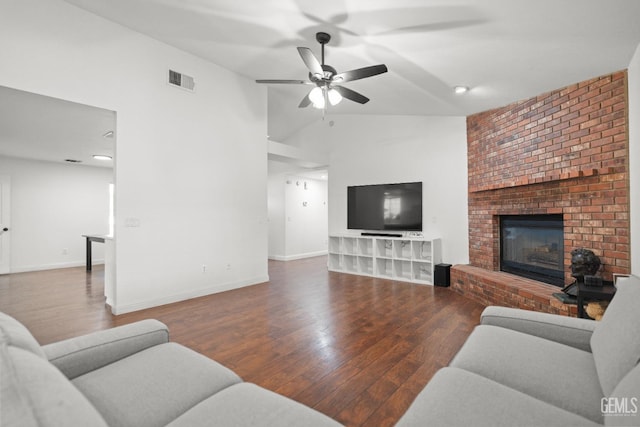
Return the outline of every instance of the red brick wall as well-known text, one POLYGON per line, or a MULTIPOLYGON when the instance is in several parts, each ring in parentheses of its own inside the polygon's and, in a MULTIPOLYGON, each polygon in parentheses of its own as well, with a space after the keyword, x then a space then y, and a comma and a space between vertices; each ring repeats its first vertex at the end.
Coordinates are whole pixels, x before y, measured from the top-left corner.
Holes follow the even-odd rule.
POLYGON ((593 250, 603 261, 602 276, 610 281, 613 273, 630 273, 629 220, 628 131, 627 72, 621 71, 576 84, 501 108, 467 117, 469 188, 470 265, 491 270, 499 270, 498 216, 508 214, 564 214, 566 282, 570 282, 570 250, 583 247, 593 250))

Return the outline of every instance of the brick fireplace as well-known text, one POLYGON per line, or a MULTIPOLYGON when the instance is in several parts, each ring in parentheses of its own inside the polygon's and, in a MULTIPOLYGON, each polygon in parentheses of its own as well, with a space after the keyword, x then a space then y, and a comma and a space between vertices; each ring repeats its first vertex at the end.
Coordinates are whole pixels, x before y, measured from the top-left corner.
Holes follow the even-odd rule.
POLYGON ((628 274, 630 270, 629 223, 628 132, 627 72, 621 71, 579 83, 497 109, 467 117, 470 265, 453 266, 451 274, 453 290, 486 303, 520 307, 549 312, 570 314, 573 310, 555 299, 552 294, 559 291, 558 287, 529 279, 521 279, 500 271, 500 216, 555 214, 562 218, 564 231, 564 281, 566 285, 573 281, 570 272, 570 250, 581 247, 590 249, 600 257, 603 265, 599 274, 606 280, 611 280, 614 273, 628 274))

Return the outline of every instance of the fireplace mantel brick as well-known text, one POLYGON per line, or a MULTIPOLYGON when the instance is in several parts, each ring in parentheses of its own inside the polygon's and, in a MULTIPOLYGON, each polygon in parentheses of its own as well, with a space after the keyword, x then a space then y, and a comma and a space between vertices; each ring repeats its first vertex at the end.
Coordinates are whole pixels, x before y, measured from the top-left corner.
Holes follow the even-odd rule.
MULTIPOLYGON (((611 280, 614 273, 628 274, 630 270, 627 72, 619 72, 595 78, 500 108, 467 117, 469 212, 469 248, 470 266, 501 275, 499 268, 499 216, 525 214, 563 214, 565 239, 564 245, 565 283, 570 283, 570 251, 580 247, 589 248, 600 257, 603 265, 600 273, 605 280, 611 280)), ((493 284, 489 290, 501 296, 505 289, 493 284)), ((476 280, 476 287, 490 286, 476 280)))

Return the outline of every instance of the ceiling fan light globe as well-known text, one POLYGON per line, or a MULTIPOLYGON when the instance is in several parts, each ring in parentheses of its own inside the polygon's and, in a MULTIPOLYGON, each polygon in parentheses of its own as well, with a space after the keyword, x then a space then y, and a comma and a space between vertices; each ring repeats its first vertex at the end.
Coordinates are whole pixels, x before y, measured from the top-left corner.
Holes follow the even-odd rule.
POLYGON ((310 100, 315 108, 324 108, 325 103, 323 90, 319 87, 314 87, 316 88, 312 89, 308 96, 310 100))
POLYGON ((341 94, 336 90, 334 89, 330 89, 328 93, 328 98, 331 105, 334 106, 341 102, 343 98, 341 94))

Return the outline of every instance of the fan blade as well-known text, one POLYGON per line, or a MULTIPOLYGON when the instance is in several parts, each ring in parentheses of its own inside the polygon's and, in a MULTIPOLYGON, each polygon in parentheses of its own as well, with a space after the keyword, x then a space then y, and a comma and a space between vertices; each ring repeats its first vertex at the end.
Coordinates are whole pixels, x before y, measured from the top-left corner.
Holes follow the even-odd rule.
POLYGON ((303 98, 298 106, 298 108, 303 108, 308 107, 311 103, 311 101, 308 95, 308 94, 303 98))
POLYGON ((263 79, 259 80, 256 80, 256 83, 265 84, 312 84, 311 82, 300 80, 278 80, 263 79))
POLYGON ((332 79, 335 82, 344 82, 356 80, 373 76, 384 73, 388 71, 386 65, 380 64, 381 65, 376 65, 362 68, 341 73, 335 75, 332 79))
POLYGON ((370 99, 361 94, 345 87, 341 86, 333 86, 331 87, 341 94, 343 97, 355 102, 362 104, 366 104, 370 99))
POLYGON ((427 24, 420 24, 403 27, 392 29, 375 34, 376 36, 385 35, 389 35, 405 33, 420 32, 428 32, 441 31, 483 24, 487 21, 483 19, 467 19, 469 20, 464 20, 449 22, 438 22, 427 24))
POLYGON ((324 77, 324 71, 321 64, 317 59, 309 48, 303 47, 298 47, 297 49, 305 64, 313 76, 314 74, 320 78, 324 77))

